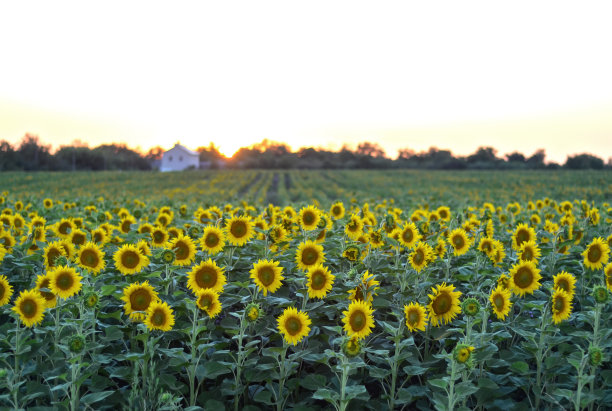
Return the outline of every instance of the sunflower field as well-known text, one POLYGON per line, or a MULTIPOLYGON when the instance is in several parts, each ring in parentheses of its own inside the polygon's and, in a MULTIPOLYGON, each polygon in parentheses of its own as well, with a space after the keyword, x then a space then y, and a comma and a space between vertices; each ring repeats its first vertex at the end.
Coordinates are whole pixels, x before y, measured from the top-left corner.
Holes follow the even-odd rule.
POLYGON ((0 342, 0 409, 260 410, 499 409, 609 409, 612 399, 612 258, 612 173, 551 171, 543 172, 307 171, 222 170, 174 173, 0 173, 0 342))

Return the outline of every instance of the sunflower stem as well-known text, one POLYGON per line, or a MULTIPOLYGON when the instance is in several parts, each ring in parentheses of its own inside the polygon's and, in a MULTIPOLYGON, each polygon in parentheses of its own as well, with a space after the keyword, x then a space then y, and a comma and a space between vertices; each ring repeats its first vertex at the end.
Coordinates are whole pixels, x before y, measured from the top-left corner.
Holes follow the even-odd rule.
POLYGON ((197 338, 196 329, 198 321, 198 307, 194 302, 193 306, 192 327, 190 346, 191 348, 191 358, 190 365, 188 369, 188 374, 190 390, 190 396, 189 398, 190 406, 195 406, 195 402, 197 397, 197 392, 195 385, 195 372, 197 367, 196 356, 196 344, 197 338))
POLYGON ((348 377, 350 369, 350 362, 347 360, 346 355, 342 354, 341 359, 342 357, 341 366, 342 371, 341 382, 340 404, 339 411, 345 411, 350 401, 346 399, 346 388, 348 380, 348 377))
POLYGON ((544 308, 542 313, 542 317, 540 331, 540 336, 537 348, 536 357, 536 385, 534 389, 535 399, 535 409, 539 409, 540 401, 541 401, 542 385, 541 377, 542 371, 543 353, 546 341, 545 335, 545 331, 547 323, 548 303, 544 308))
POLYGON ((277 411, 283 411, 284 400, 283 396, 284 386, 287 375, 287 362, 286 357, 288 346, 286 342, 283 342, 283 349, 282 353, 279 358, 279 377, 278 394, 276 398, 276 407, 277 411))
POLYGON ((21 332, 20 334, 21 329, 19 320, 16 320, 15 343, 15 361, 13 372, 13 381, 12 385, 13 403, 15 409, 20 409, 18 400, 19 392, 19 387, 17 384, 20 379, 19 359, 20 345, 21 332))
POLYGON ((449 410, 453 410, 455 401, 454 394, 454 390, 456 371, 456 362, 454 358, 451 358, 451 371, 449 383, 448 398, 448 404, 447 409, 449 410))
POLYGON ((241 373, 244 360, 243 340, 245 331, 245 323, 246 325, 245 316, 246 312, 243 313, 240 319, 240 329, 238 337, 238 354, 236 367, 235 382, 234 410, 237 411, 239 410, 239 406, 240 398, 242 394, 241 373))

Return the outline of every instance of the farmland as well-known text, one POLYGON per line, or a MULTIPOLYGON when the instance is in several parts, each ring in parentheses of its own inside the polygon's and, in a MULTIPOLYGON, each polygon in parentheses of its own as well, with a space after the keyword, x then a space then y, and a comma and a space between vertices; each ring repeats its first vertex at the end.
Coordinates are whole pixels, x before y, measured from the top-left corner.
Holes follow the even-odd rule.
POLYGON ((349 171, 220 170, 160 174, 151 172, 0 173, 0 203, 0 409, 239 409, 604 409, 612 400, 611 342, 612 236, 612 173, 589 171, 349 171))

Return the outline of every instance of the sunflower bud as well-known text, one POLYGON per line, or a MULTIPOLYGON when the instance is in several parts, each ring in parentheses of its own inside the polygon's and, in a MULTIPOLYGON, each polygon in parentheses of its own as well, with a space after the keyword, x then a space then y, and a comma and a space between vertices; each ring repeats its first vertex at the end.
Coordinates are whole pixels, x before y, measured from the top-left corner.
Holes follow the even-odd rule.
POLYGON ((92 309, 96 307, 99 301, 99 296, 94 292, 89 292, 85 297, 85 304, 88 308, 92 309))
POLYGON ((66 257, 64 256, 58 256, 55 260, 55 266, 66 266, 68 265, 68 261, 66 257))
POLYGON ((167 404, 173 401, 173 395, 167 392, 163 392, 160 397, 160 402, 163 404, 167 404))
POLYGON ((5 379, 8 374, 8 370, 4 368, 1 368, 0 371, 0 380, 5 379))
POLYGON ((164 263, 167 264, 172 264, 175 260, 175 255, 173 251, 168 249, 164 249, 161 254, 161 258, 164 263))
POLYGON ((354 357, 360 354, 361 350, 362 349, 361 344, 357 338, 349 338, 351 339, 346 339, 343 343, 341 347, 344 354, 348 357, 354 357))
POLYGON ((256 321, 260 318, 261 314, 261 308, 259 304, 255 303, 250 303, 246 308, 247 319, 251 322, 255 322, 256 321))
POLYGON ((137 209, 133 211, 133 215, 136 219, 140 219, 142 216, 142 210, 138 209, 137 209))
POLYGON ((75 335, 70 338, 70 339, 68 344, 70 351, 76 354, 80 353, 84 350, 85 346, 85 340, 83 336, 81 335, 75 335))
POLYGON ((588 352, 590 365, 597 367, 597 366, 602 365, 601 364, 603 360, 603 354, 601 348, 597 347, 590 347, 588 352))
POLYGON ((600 286, 595 286, 592 291, 592 295, 596 303, 600 304, 604 304, 608 302, 609 298, 609 293, 606 287, 600 286))
POLYGON ((469 366, 471 365, 471 355, 475 347, 464 344, 457 344, 453 352, 453 358, 459 363, 465 364, 469 366))
POLYGON ((199 238, 201 234, 199 227, 195 226, 191 226, 188 230, 188 236, 194 239, 199 238))
POLYGON ((480 312, 481 306, 479 302, 474 298, 468 298, 463 301, 462 306, 462 311, 467 315, 471 317, 475 317, 480 312))

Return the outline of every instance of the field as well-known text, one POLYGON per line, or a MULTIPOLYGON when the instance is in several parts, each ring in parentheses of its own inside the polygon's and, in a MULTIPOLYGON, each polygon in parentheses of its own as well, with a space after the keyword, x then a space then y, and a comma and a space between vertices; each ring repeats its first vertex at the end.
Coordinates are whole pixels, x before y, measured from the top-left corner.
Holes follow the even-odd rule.
POLYGON ((0 173, 0 392, 0 409, 260 410, 501 409, 608 409, 612 401, 612 311, 609 291, 612 287, 612 172, 544 171, 540 172, 322 171, 223 170, 176 173, 130 172, 68 173, 0 173))

